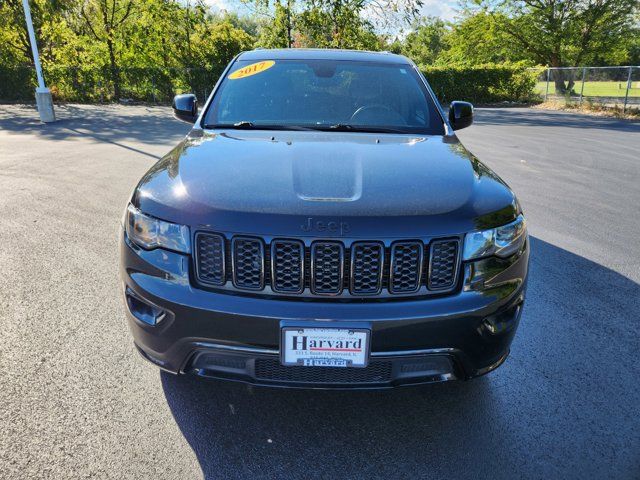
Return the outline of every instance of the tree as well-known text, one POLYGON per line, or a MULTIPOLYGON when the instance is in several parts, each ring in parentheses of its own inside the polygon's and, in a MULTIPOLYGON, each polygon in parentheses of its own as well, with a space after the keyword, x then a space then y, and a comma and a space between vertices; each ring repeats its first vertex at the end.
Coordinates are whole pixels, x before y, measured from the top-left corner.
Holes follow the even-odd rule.
POLYGON ((80 7, 80 16, 83 25, 94 39, 105 44, 108 51, 111 80, 113 82, 115 99, 119 99, 121 95, 121 88, 117 46, 117 41, 122 38, 126 23, 135 11, 135 5, 134 0, 85 0, 80 7))
POLYGON ((595 59, 597 65, 640 65, 640 10, 634 16, 632 21, 633 27, 630 29, 629 34, 623 36, 619 46, 611 49, 607 52, 604 52, 595 59))
POLYGON ((288 1, 284 5, 278 1, 274 5, 274 13, 272 19, 262 26, 259 38, 257 44, 262 47, 267 48, 290 48, 293 44, 293 28, 294 14, 292 11, 292 2, 288 1))
MULTIPOLYGON (((1 0, 0 5, 0 61, 0 65, 33 63, 32 51, 26 26, 23 7, 21 0, 1 0)), ((33 24, 38 40, 42 63, 52 60, 56 40, 63 34, 68 35, 64 18, 64 14, 70 7, 70 0, 31 0, 30 5, 33 24)))
POLYGON ((431 65, 435 63, 443 51, 448 48, 447 36, 449 32, 448 25, 441 19, 434 17, 424 17, 415 23, 411 32, 406 36, 405 40, 402 44, 401 53, 410 58, 419 65, 431 65))
POLYGON ((438 59, 438 63, 444 64, 473 65, 522 61, 529 60, 533 66, 535 63, 526 52, 514 44, 511 38, 500 26, 505 20, 500 13, 490 14, 484 11, 475 12, 471 14, 467 11, 458 22, 452 25, 452 29, 446 38, 447 48, 438 59))
MULTIPOLYGON (((632 27, 632 14, 637 10, 638 0, 479 0, 481 7, 494 16, 500 28, 508 35, 512 42, 525 51, 538 63, 553 67, 580 66, 595 60, 599 56, 620 44, 625 35, 629 34, 632 27)), ((566 87, 561 69, 555 76, 556 91, 561 93, 570 92, 573 86, 572 79, 566 87)))
POLYGON ((295 45, 299 47, 322 48, 342 48, 366 50, 378 50, 380 46, 378 38, 375 34, 373 27, 368 21, 362 19, 357 10, 353 9, 348 2, 340 3, 336 2, 316 7, 303 12, 298 16, 297 25, 297 35, 295 45))
POLYGON ((229 20, 224 20, 217 23, 204 23, 196 26, 196 29, 193 35, 194 53, 194 61, 193 66, 197 66, 205 68, 219 75, 224 69, 230 60, 242 51, 251 49, 254 39, 243 30, 235 27, 229 20))
POLYGON ((242 30, 252 37, 256 38, 258 36, 261 25, 256 16, 254 15, 243 15, 241 16, 233 12, 224 12, 223 14, 217 13, 219 14, 210 15, 210 21, 217 23, 221 21, 229 21, 234 27, 242 30))
POLYGON ((301 0, 295 5, 289 0, 284 4, 279 0, 242 0, 246 3, 255 5, 260 12, 270 11, 274 12, 272 25, 265 25, 263 32, 265 36, 258 41, 261 46, 285 46, 281 38, 286 37, 288 46, 308 46, 346 48, 368 48, 379 49, 381 42, 375 32, 375 25, 387 27, 397 22, 415 18, 424 0, 301 0))

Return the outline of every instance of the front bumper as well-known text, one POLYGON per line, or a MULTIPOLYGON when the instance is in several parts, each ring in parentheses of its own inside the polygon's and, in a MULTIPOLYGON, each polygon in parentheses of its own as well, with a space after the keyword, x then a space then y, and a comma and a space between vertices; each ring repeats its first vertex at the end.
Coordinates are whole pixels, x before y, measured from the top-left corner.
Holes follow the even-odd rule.
POLYGON ((240 381, 261 385, 313 388, 383 388, 401 385, 469 378, 484 374, 498 367, 506 358, 521 315, 525 295, 529 253, 528 242, 520 254, 506 260, 490 258, 463 265, 462 285, 457 293, 435 298, 394 301, 345 302, 288 300, 210 292, 196 288, 190 283, 190 257, 162 250, 145 251, 134 246, 121 234, 121 274, 128 320, 137 348, 145 358, 167 371, 240 381), (366 368, 286 367, 279 364, 279 345, 282 322, 315 321, 326 328, 328 322, 364 322, 371 328, 371 360, 366 368), (154 326, 145 322, 139 306, 147 306, 162 313, 160 321, 154 326))

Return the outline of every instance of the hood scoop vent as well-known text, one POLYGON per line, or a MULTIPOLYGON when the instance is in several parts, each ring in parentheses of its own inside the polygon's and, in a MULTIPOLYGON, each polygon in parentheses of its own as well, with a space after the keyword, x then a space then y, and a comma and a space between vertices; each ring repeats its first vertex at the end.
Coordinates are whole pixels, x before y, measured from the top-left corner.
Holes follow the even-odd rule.
POLYGON ((361 158, 330 158, 324 156, 320 157, 296 159, 292 164, 294 187, 297 196, 303 200, 317 202, 348 202, 357 201, 362 195, 362 163, 361 158))

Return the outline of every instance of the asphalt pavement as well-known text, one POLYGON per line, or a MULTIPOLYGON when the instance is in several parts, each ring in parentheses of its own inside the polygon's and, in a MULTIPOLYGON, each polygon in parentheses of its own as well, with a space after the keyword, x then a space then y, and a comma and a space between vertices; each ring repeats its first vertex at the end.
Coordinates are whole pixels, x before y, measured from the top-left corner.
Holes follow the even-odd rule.
POLYGON ((529 223, 532 254, 528 299, 509 360, 495 372, 481 379, 380 392, 287 391, 165 375, 139 357, 133 348, 119 294, 117 235, 126 200, 139 177, 186 133, 189 127, 172 119, 167 107, 71 106, 58 108, 59 122, 40 126, 33 107, 0 105, 0 479, 82 478, 149 479, 315 478, 534 479, 640 479, 640 123, 530 109, 478 109, 476 125, 459 133, 464 144, 508 182, 519 196, 529 223))

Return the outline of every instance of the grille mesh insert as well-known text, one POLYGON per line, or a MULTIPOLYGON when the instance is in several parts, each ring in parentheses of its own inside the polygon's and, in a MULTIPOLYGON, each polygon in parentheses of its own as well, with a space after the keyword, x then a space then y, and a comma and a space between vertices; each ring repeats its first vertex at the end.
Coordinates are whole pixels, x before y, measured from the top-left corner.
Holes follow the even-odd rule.
POLYGON ((232 242, 233 258, 233 279, 236 287, 257 290, 262 289, 264 285, 264 250, 262 242, 258 239, 243 237, 235 237, 232 242))
POLYGON ((384 249, 381 243, 356 243, 352 246, 351 253, 351 292, 354 294, 376 294, 380 292, 381 288, 384 249))
POLYGON ((258 358, 255 363, 255 378, 264 380, 322 384, 361 383, 384 383, 390 381, 391 377, 392 366, 390 361, 372 361, 367 367, 361 368, 321 367, 282 366, 277 359, 258 358))
POLYGON ((457 240, 442 240, 440 241, 434 241, 431 245, 428 284, 428 288, 435 290, 445 290, 453 287, 457 278, 458 262, 458 251, 459 245, 457 240))
POLYGON ((303 242, 286 240, 277 240, 272 243, 271 263, 272 267, 272 288, 278 292, 285 292, 298 293, 302 291, 304 287, 304 274, 303 270, 304 248, 303 242))
POLYGON ((213 285, 222 285, 225 281, 225 270, 224 266, 225 256, 224 240, 221 235, 205 233, 198 233, 196 242, 197 246, 196 253, 199 267, 197 271, 198 277, 201 282, 213 285))
POLYGON ((391 251, 391 273, 390 289, 392 293, 408 293, 416 291, 420 287, 422 255, 423 248, 421 242, 403 242, 393 244, 391 251))
POLYGON ((344 249, 341 243, 333 242, 319 242, 312 245, 312 276, 311 285, 313 293, 322 294, 337 294, 342 291, 343 275, 344 249))

